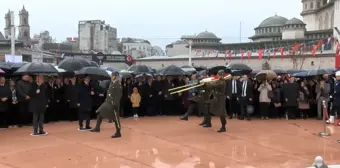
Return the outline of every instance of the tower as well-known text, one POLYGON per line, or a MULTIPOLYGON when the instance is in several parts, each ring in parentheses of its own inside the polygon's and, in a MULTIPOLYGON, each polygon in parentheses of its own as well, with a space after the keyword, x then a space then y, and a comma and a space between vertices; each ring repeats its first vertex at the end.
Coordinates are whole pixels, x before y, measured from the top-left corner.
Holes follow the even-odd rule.
POLYGON ((4 31, 6 40, 7 39, 9 39, 11 34, 11 12, 9 9, 8 11, 5 15, 5 26, 4 31))
POLYGON ((26 10, 24 6, 23 6, 22 10, 19 12, 19 16, 20 22, 18 27, 19 31, 18 39, 23 41, 24 43, 28 43, 30 40, 30 33, 29 18, 29 14, 27 10, 26 10))
POLYGON ((333 15, 334 19, 333 24, 334 28, 331 29, 334 29, 333 34, 334 32, 333 36, 337 38, 339 41, 340 37, 340 0, 334 0, 334 17, 333 15))

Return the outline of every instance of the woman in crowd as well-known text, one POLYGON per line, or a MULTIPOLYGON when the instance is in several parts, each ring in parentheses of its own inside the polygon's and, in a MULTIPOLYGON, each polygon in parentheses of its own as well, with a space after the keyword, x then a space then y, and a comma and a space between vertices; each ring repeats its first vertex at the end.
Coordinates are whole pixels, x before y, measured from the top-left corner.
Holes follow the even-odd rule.
POLYGON ((300 85, 299 94, 299 104, 298 106, 301 113, 301 115, 303 119, 307 119, 308 115, 308 112, 310 108, 309 102, 310 96, 310 94, 307 87, 305 83, 306 83, 306 81, 302 81, 300 85))
POLYGON ((259 101, 260 113, 261 119, 269 119, 268 117, 269 105, 271 101, 271 97, 270 94, 272 94, 272 88, 268 83, 267 81, 262 81, 261 85, 259 86, 258 91, 260 92, 259 97, 259 101))

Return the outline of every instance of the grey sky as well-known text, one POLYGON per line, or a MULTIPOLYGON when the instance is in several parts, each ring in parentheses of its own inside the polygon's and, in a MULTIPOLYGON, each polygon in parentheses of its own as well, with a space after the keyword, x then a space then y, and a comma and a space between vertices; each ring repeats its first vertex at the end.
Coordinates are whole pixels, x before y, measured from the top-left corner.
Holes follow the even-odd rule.
MULTIPOLYGON (((63 41, 68 37, 73 37, 77 36, 77 24, 79 20, 83 20, 100 19, 113 26, 118 28, 118 37, 130 37, 143 38, 149 40, 154 45, 158 45, 164 48, 166 44, 179 39, 181 35, 187 35, 196 34, 206 30, 213 32, 225 42, 239 42, 239 36, 240 22, 242 22, 242 42, 250 41, 246 38, 254 34, 253 29, 264 19, 275 14, 283 16, 289 19, 293 17, 301 18, 300 14, 302 7, 300 0, 205 0, 56 0, 6 0, 0 4, 0 10, 3 17, 8 9, 15 10, 16 20, 16 26, 18 23, 18 13, 24 4, 30 15, 31 36, 44 30, 50 31, 51 35, 59 41, 63 41)), ((0 22, 1 33, 3 31, 5 22, 3 18, 0 22)))

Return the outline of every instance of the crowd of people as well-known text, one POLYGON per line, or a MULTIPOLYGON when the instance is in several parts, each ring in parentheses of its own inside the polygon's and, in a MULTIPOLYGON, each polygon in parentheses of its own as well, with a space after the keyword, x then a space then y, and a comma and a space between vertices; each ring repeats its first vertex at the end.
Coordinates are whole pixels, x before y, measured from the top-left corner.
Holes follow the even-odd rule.
MULTIPOLYGON (((108 81, 102 81, 92 80, 89 76, 79 80, 75 77, 50 77, 46 78, 37 76, 36 79, 26 74, 16 81, 14 78, 7 79, 0 77, 0 95, 1 99, 0 106, 0 123, 2 128, 27 126, 33 124, 32 121, 46 123, 60 121, 79 121, 79 129, 90 130, 90 119, 96 118, 96 111, 105 100, 106 96, 106 92, 110 84, 108 81), (79 116, 79 111, 88 111, 90 117, 86 119, 85 127, 83 124, 83 118, 79 116), (33 118, 32 111, 40 111, 44 113, 43 120, 33 118), (45 93, 38 94, 44 96, 40 99, 34 98, 40 91, 45 93)), ((251 120, 252 117, 258 116, 264 120, 271 118, 304 119, 315 117, 322 120, 324 110, 322 102, 325 101, 330 113, 330 121, 334 123, 334 117, 340 117, 338 109, 340 102, 336 94, 340 74, 336 74, 336 79, 330 75, 326 74, 317 79, 297 79, 294 77, 286 75, 280 76, 277 79, 270 81, 265 80, 261 81, 256 80, 250 76, 245 75, 241 76, 233 76, 231 80, 226 81, 226 87, 225 98, 226 109, 229 119, 251 120)), ((163 115, 182 115, 181 120, 188 120, 188 116, 192 114, 199 116, 203 115, 205 109, 199 107, 199 101, 193 101, 192 97, 199 97, 201 89, 198 87, 174 94, 170 94, 169 89, 185 85, 194 84, 206 76, 193 73, 192 75, 184 76, 164 76, 155 74, 153 75, 145 74, 137 78, 131 77, 121 79, 122 93, 120 104, 119 117, 126 117, 152 116, 163 115)))

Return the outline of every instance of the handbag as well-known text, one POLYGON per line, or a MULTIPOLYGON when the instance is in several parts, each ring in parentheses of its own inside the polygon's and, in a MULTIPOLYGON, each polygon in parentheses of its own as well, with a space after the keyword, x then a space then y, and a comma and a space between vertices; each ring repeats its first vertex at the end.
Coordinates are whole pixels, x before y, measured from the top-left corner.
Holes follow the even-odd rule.
POLYGON ((273 99, 274 97, 273 91, 268 91, 267 94, 268 98, 273 99))

